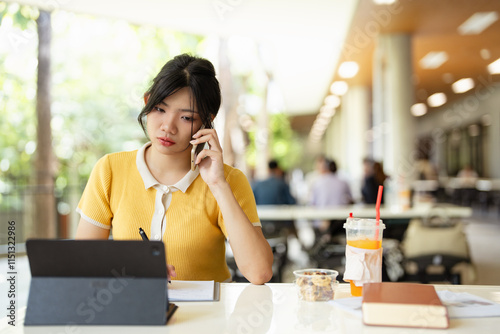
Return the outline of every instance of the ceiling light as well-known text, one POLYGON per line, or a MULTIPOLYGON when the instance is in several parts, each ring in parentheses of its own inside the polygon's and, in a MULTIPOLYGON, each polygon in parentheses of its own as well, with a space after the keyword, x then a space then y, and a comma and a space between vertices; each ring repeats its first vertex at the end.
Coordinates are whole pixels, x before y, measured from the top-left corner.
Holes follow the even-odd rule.
POLYGON ((419 61, 421 68, 426 69, 434 69, 439 68, 442 64, 448 60, 448 56, 446 52, 442 51, 438 52, 430 52, 419 61))
POLYGON ((500 58, 488 65, 488 70, 490 74, 500 74, 500 58))
POLYGON ((462 35, 480 34, 483 31, 496 21, 498 20, 498 13, 493 11, 491 12, 478 12, 474 14, 470 17, 462 24, 458 28, 458 32, 462 35))
POLYGON ((330 88, 331 93, 340 96, 344 95, 346 93, 348 89, 348 84, 344 81, 337 81, 333 82, 330 88))
POLYGON ((473 79, 471 78, 464 78, 457 81, 452 84, 452 88, 453 92, 457 94, 464 93, 474 88, 475 84, 473 79))
POLYGON ((359 70, 359 66, 356 62, 352 61, 348 61, 344 62, 339 66, 338 73, 342 78, 351 78, 355 76, 358 72, 359 70))
POLYGON ((417 103, 411 106, 411 111, 412 115, 417 117, 425 115, 427 112, 427 106, 423 103, 417 103))
POLYGON ((330 95, 326 97, 324 101, 325 105, 332 108, 336 108, 340 105, 341 101, 339 97, 335 95, 330 95))
POLYGON ((437 93, 436 93, 428 97, 427 102, 429 106, 434 107, 438 107, 443 105, 447 102, 447 98, 445 94, 441 92, 437 93))

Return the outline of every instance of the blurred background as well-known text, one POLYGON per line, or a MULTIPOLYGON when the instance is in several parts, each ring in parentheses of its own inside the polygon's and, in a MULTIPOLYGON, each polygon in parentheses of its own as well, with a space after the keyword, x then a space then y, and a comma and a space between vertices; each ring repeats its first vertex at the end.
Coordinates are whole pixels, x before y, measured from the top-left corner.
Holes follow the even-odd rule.
MULTIPOLYGON (((222 90, 224 103, 215 124, 223 144, 225 162, 244 171, 252 182, 268 177, 268 160, 277 160, 298 204, 308 204, 307 175, 314 172, 316 156, 323 155, 336 161, 339 175, 350 185, 354 202, 362 202, 363 159, 367 157, 382 163, 388 178, 386 185, 387 204, 401 204, 396 195, 406 189, 414 191, 418 181, 434 181, 419 185, 434 194, 432 201, 448 202, 478 208, 498 223, 500 200, 500 84, 500 2, 493 0, 296 0, 214 0, 116 1, 27 0, 0 2, 0 244, 7 244, 7 222, 16 221, 16 243, 22 243, 27 237, 73 238, 78 219, 75 209, 95 161, 106 153, 140 148, 146 139, 136 119, 143 105, 143 94, 163 64, 177 54, 187 52, 207 58, 215 64, 222 90), (475 172, 472 185, 458 182, 458 174, 465 166, 475 172), (420 166, 425 162, 432 167, 431 177, 420 166)), ((412 202, 429 200, 422 196, 412 202)))

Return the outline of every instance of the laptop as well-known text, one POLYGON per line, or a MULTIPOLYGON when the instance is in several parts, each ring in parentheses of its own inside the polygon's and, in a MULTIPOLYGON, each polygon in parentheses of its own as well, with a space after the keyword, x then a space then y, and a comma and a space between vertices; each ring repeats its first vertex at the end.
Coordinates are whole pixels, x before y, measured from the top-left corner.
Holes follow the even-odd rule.
POLYGON ((24 325, 66 325, 70 324, 87 325, 164 325, 178 307, 168 301, 168 283, 164 244, 160 241, 69 240, 30 239, 25 243, 32 276, 24 325))

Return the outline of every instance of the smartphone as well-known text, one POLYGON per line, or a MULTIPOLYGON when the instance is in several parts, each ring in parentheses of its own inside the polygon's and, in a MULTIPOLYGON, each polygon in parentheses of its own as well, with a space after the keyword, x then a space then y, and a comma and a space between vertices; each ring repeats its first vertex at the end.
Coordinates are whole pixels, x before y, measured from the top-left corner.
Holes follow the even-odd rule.
MULTIPOLYGON (((204 148, 204 144, 198 145, 199 144, 194 144, 191 151, 191 170, 194 171, 196 167, 195 160, 196 157, 199 153, 204 148)), ((205 127, 203 124, 200 129, 201 130, 205 128, 205 127)))

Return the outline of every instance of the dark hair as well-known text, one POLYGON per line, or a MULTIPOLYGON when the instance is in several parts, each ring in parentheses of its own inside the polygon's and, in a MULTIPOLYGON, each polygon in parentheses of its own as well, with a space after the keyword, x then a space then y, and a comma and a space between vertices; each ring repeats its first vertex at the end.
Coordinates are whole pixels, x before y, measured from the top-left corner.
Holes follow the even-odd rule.
POLYGON ((387 175, 384 172, 382 163, 378 162, 374 162, 373 166, 374 172, 374 177, 378 185, 383 185, 386 179, 387 179, 387 175))
POLYGON ((278 162, 276 160, 272 160, 268 162, 268 167, 270 170, 274 170, 274 169, 278 168, 278 162))
POLYGON ((333 160, 329 160, 328 163, 328 167, 330 171, 330 172, 335 173, 337 172, 337 165, 335 161, 333 160))
POLYGON ((195 103, 203 125, 207 128, 211 128, 212 120, 217 114, 221 104, 221 95, 219 83, 215 76, 216 75, 214 67, 212 63, 206 59, 185 54, 181 54, 168 61, 154 79, 152 84, 145 94, 148 95, 148 100, 138 117, 138 121, 146 134, 145 117, 150 113, 152 109, 167 97, 173 94, 182 88, 189 87, 193 97, 193 106, 195 103))

